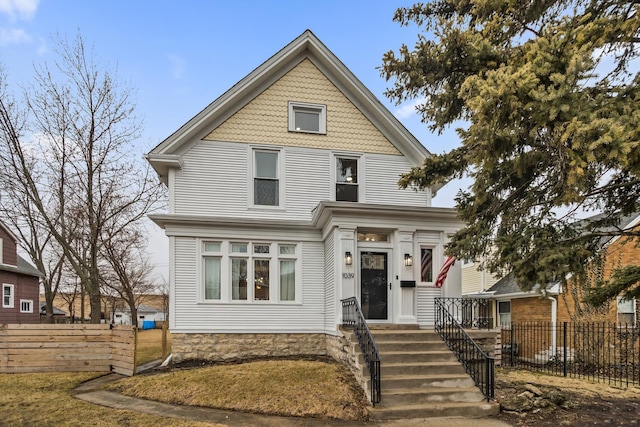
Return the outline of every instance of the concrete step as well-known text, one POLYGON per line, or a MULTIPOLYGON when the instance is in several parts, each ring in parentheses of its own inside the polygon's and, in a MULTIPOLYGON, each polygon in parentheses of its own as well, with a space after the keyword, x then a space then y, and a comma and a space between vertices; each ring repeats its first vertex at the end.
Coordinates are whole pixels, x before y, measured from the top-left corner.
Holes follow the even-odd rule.
POLYGON ((383 363, 404 363, 427 362, 457 362, 456 356, 448 350, 438 350, 436 351, 385 351, 380 353, 383 363))
POLYGON ((381 353, 389 351, 410 351, 414 352, 423 351, 443 351, 449 349, 443 341, 389 341, 376 339, 376 346, 381 353))
POLYGON ((406 405, 395 405, 388 407, 381 403, 374 408, 369 408, 370 420, 387 420, 398 419, 421 418, 448 417, 481 418, 497 414, 499 411, 499 404, 492 402, 429 402, 429 403, 406 405))
POLYGON ((430 330, 371 330, 372 335, 376 341, 380 340, 389 341, 411 341, 415 340, 426 341, 441 341, 439 334, 430 330))
POLYGON ((441 361, 433 362, 401 363, 386 363, 383 358, 381 365, 381 374, 383 379, 385 376, 404 375, 420 375, 443 374, 464 374, 465 371, 462 365, 458 361, 446 362, 441 361))
POLYGON ((381 389, 384 391, 396 389, 410 389, 435 388, 474 387, 475 383, 469 375, 465 373, 451 374, 412 375, 386 375, 382 372, 381 379, 381 389))
POLYGON ((398 389, 382 390, 382 403, 387 407, 395 405, 404 405, 419 404, 431 402, 482 402, 486 400, 484 396, 476 386, 471 387, 436 387, 425 389, 398 389))

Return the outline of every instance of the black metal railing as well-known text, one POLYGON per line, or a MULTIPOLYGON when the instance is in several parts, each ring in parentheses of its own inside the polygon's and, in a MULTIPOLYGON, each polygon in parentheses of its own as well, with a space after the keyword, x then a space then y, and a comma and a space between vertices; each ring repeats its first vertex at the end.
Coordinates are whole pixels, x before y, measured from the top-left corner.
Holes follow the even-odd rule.
POLYGON ((373 405, 380 402, 381 398, 380 358, 379 352, 366 322, 362 313, 356 297, 352 297, 342 300, 342 315, 343 319, 342 323, 343 327, 352 328, 358 341, 361 350, 369 371, 371 380, 371 401, 373 405))
POLYGON ((435 298, 436 318, 435 329, 446 343, 449 348, 456 356, 458 360, 464 367, 466 371, 472 378, 477 387, 481 390, 487 401, 493 399, 495 387, 495 360, 482 350, 478 344, 468 335, 459 319, 450 312, 449 309, 456 306, 455 301, 450 300, 461 300, 458 298, 435 298))
POLYGON ((519 322, 503 326, 501 331, 502 337, 502 366, 533 370, 550 374, 576 378, 584 378, 599 382, 603 382, 620 387, 640 386, 640 328, 629 325, 620 325, 598 322, 519 322))
POLYGON ((439 298, 440 304, 464 329, 485 329, 489 330, 494 328, 494 323, 490 301, 488 298, 478 298, 461 297, 457 298, 439 298))

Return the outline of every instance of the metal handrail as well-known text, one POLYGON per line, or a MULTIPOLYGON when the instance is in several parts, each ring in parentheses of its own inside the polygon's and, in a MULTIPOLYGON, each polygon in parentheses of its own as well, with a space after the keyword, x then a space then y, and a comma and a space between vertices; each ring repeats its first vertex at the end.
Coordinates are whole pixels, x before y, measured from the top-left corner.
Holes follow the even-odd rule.
POLYGON ((436 316, 435 329, 446 343, 449 348, 456 356, 458 360, 464 367, 466 372, 470 375, 485 397, 489 401, 494 398, 495 380, 495 360, 482 350, 478 345, 466 332, 460 323, 450 312, 447 308, 447 298, 435 298, 436 316))
POLYGON ((374 340, 363 315, 356 297, 351 297, 340 301, 342 302, 342 326, 348 328, 352 328, 357 339, 365 361, 369 370, 371 381, 371 401, 373 405, 380 402, 381 398, 380 359, 380 355, 374 340))

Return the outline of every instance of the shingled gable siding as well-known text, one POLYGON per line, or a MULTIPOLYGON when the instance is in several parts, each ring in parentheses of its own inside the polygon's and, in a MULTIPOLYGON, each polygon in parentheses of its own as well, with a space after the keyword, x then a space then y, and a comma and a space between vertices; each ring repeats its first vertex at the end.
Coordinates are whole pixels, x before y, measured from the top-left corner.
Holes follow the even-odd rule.
POLYGON ((373 125, 327 78, 310 60, 306 59, 299 64, 209 134, 205 139, 223 141, 248 142, 281 146, 292 146, 333 150, 354 151, 395 155, 400 155, 397 149, 373 125), (306 134, 297 132, 288 132, 288 101, 293 101, 327 105, 327 135, 306 134))

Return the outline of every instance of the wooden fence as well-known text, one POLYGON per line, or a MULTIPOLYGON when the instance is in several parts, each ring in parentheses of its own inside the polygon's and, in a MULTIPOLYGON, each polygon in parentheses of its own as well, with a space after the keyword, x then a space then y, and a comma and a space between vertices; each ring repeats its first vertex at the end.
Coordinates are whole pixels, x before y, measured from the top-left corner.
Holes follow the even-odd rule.
POLYGON ((117 326, 90 324, 0 324, 0 373, 41 372, 81 371, 102 372, 114 372, 129 376, 133 375, 135 370, 135 329, 131 326, 117 326))

